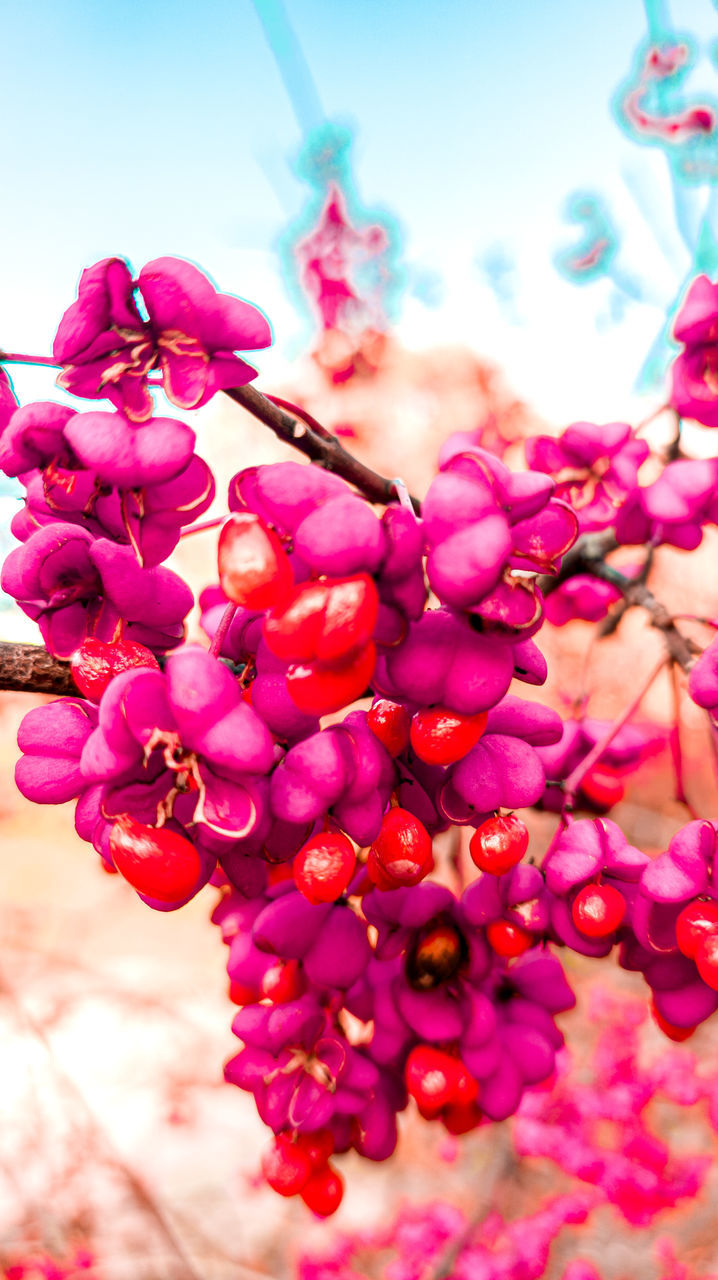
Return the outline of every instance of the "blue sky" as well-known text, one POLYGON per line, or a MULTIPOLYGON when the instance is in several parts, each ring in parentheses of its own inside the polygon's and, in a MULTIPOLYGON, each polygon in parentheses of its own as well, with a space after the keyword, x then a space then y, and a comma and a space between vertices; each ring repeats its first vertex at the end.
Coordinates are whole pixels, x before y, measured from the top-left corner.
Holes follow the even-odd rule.
MULTIPOLYGON (((400 329, 412 346, 461 338, 505 364, 512 382, 550 416, 617 414, 687 259, 675 230, 663 157, 624 138, 611 117, 609 102, 647 28, 642 0, 333 0, 285 0, 324 114, 354 123, 356 188, 367 205, 390 208, 403 227, 406 260, 416 270, 437 272, 444 283, 444 301, 434 309, 409 296, 400 329), (611 320, 611 286, 605 281, 580 289, 561 281, 551 263, 554 251, 577 235, 561 218, 566 196, 583 186, 601 190, 623 231, 625 266, 643 275, 653 302, 632 309, 621 325, 611 320), (477 267, 477 256, 499 243, 516 263, 516 316, 506 319, 477 267), (639 208, 641 199, 659 229, 660 249, 639 208)), ((0 71, 3 186, 0 220, 0 346, 46 351, 83 266, 110 254, 126 255, 136 267, 159 254, 180 254, 203 264, 221 286, 260 303, 274 323, 277 351, 261 362, 267 378, 275 377, 296 350, 304 329, 281 279, 275 244, 288 223, 300 215, 308 190, 290 170, 303 135, 252 0, 171 0, 113 5, 91 0, 39 0, 33 5, 5 6, 0 71)), ((670 0, 672 22, 705 40, 718 36, 718 14, 711 0, 670 0)), ((35 376, 25 371, 15 377, 20 394, 49 394, 35 376)), ((716 71, 704 58, 697 78, 710 90, 716 71)))

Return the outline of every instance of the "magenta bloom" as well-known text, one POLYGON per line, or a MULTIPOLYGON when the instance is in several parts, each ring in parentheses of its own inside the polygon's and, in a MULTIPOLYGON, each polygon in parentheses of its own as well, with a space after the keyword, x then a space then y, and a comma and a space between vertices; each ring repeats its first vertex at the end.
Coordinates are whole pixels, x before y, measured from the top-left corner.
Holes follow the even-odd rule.
POLYGON ((616 535, 620 543, 636 545, 651 541, 654 545, 665 544, 692 551, 702 543, 702 525, 718 521, 718 500, 715 495, 718 484, 718 459, 700 460, 679 459, 667 465, 657 480, 648 486, 635 488, 618 514, 616 522, 616 535))
POLYGON ((267 347, 272 341, 269 323, 259 310, 238 298, 217 292, 200 270, 181 259, 167 257, 154 260, 143 268, 137 283, 150 320, 144 322, 133 298, 135 289, 128 266, 122 259, 105 259, 82 273, 76 302, 65 312, 57 331, 52 352, 65 369, 57 381, 69 391, 88 398, 108 398, 133 422, 145 422, 153 413, 153 400, 146 377, 154 367, 160 367, 166 396, 176 405, 187 410, 205 404, 218 389, 247 384, 257 372, 233 352, 267 347))
POLYGON ((141 569, 131 548, 117 545, 105 538, 95 538, 87 530, 70 523, 56 522, 39 529, 7 557, 2 570, 2 587, 38 625, 49 651, 59 657, 68 659, 88 635, 111 641, 120 621, 127 621, 126 638, 137 640, 155 650, 164 651, 180 643, 184 634, 183 621, 192 605, 192 592, 176 574, 162 567, 141 569))
POLYGON ((671 380, 670 402, 679 414, 710 427, 718 427, 718 284, 712 284, 704 274, 693 280, 674 326, 674 338, 684 345, 684 349, 674 362, 671 380))
POLYGON ((555 496, 564 499, 576 513, 581 533, 608 528, 614 523, 618 509, 636 485, 638 471, 650 452, 648 444, 634 437, 633 429, 626 423, 611 423, 600 425, 587 422, 575 422, 557 438, 539 436, 525 441, 527 463, 534 470, 552 475, 556 482, 555 496))

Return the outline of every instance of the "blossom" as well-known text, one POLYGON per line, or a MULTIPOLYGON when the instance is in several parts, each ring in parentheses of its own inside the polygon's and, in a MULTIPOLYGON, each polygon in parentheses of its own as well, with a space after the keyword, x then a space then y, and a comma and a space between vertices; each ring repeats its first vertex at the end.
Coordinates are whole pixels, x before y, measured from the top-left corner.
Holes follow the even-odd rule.
POLYGON ((15 598, 25 613, 37 622, 48 649, 56 656, 68 659, 90 633, 99 639, 112 640, 121 621, 127 621, 126 637, 161 651, 177 646, 184 636, 183 620, 192 605, 192 592, 178 576, 164 567, 140 568, 133 550, 104 538, 95 538, 89 531, 71 523, 55 522, 35 531, 24 544, 10 553, 2 568, 2 589, 15 598))
POLYGON ((118 258, 104 259, 82 273, 77 299, 63 315, 53 345, 54 358, 64 367, 58 383, 72 393, 89 398, 107 398, 133 422, 144 422, 153 414, 153 401, 147 378, 152 369, 159 366, 165 392, 174 405, 184 409, 200 407, 218 390, 247 384, 257 372, 234 352, 269 346, 272 340, 269 324, 261 311, 238 298, 218 292, 198 268, 180 259, 165 256, 146 264, 135 284, 126 263, 118 258), (138 287, 149 319, 143 320, 133 295, 138 287))
POLYGON ((707 276, 701 275, 692 282, 674 325, 674 338, 685 347, 674 362, 671 373, 670 405, 680 414, 709 427, 718 427, 718 284, 711 283, 707 276))
POLYGON ((525 446, 527 461, 532 470, 552 474, 556 483, 555 496, 568 502, 577 515, 580 533, 605 529, 614 523, 617 511, 636 485, 638 470, 651 452, 646 441, 636 439, 632 427, 620 422, 598 425, 588 422, 575 422, 557 438, 540 436, 527 440, 525 446))

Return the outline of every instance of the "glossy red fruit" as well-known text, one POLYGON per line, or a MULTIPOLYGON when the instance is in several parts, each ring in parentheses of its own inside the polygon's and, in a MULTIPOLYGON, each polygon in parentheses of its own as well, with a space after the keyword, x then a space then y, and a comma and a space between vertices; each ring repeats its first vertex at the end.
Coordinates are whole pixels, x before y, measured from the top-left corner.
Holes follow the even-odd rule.
POLYGON ((700 976, 705 983, 714 990, 718 990, 718 932, 706 934, 699 942, 694 955, 694 959, 700 976))
POLYGON ((346 836, 339 832, 328 831, 312 837, 299 851, 294 860, 294 878, 297 888, 314 905, 336 901, 348 886, 354 873, 356 861, 354 847, 346 836))
POLYGON ((529 842, 529 833, 524 823, 513 814, 502 816, 498 815, 488 819, 477 828, 470 841, 469 849, 473 861, 480 870, 496 875, 502 875, 509 871, 519 863, 527 850, 529 842))
MULTIPOLYGON (((373 843, 370 852, 373 856, 367 863, 369 874, 373 874, 372 869, 377 863, 383 876, 391 882, 393 888, 418 884, 433 867, 432 844, 431 838, 421 822, 411 813, 399 806, 388 810, 384 816, 379 834, 373 843)), ((378 888, 384 887, 377 883, 378 888)))
POLYGON ((317 661, 326 665, 340 664, 367 646, 376 625, 379 603, 377 590, 372 578, 367 573, 344 579, 321 579, 303 583, 295 587, 284 606, 269 611, 264 621, 263 634, 270 651, 284 661, 302 663, 317 661))
POLYGON ((280 961, 273 965, 265 972, 260 985, 260 994, 258 998, 268 998, 275 1004, 287 1003, 298 998, 303 995, 306 988, 306 983, 298 960, 291 959, 286 961, 280 961))
POLYGON ((625 788, 618 774, 606 766, 596 766, 585 775, 580 784, 580 792, 592 805, 601 810, 607 810, 622 800, 625 793, 625 788))
POLYGON ((98 703, 112 678, 121 672, 133 668, 160 668, 157 658, 147 647, 137 642, 124 640, 106 642, 89 636, 69 659, 74 682, 83 696, 98 703))
POLYGON ((333 666, 324 666, 318 662, 292 665, 288 668, 286 676, 288 691, 292 700, 300 710, 310 715, 318 716, 341 710, 349 704, 364 695, 373 676, 376 662, 376 651, 374 643, 370 643, 345 664, 333 666))
POLYGON ((334 1150, 335 1144, 332 1132, 328 1129, 323 1129, 312 1132, 299 1133, 296 1138, 296 1144, 308 1157, 313 1169, 317 1170, 326 1165, 334 1150))
POLYGON ((261 1165, 263 1175, 270 1187, 281 1195, 289 1197, 303 1191, 312 1175, 312 1165, 307 1154, 295 1143, 280 1134, 272 1146, 264 1154, 261 1165))
POLYGON ((413 751, 423 762, 434 765, 449 765, 463 759, 479 741, 486 727, 488 717, 486 712, 465 716, 444 706, 432 706, 417 711, 411 720, 410 740, 413 751))
POLYGON ((518 926, 504 920, 500 920, 489 925, 486 930, 488 942, 496 954, 505 958, 513 958, 522 954, 530 948, 534 942, 533 935, 518 926))
POLYGON ((405 1078, 408 1091, 415 1100, 425 1118, 432 1118, 440 1114, 443 1109, 454 1101, 454 1090, 456 1074, 456 1060, 441 1050, 429 1045, 420 1045, 413 1048, 408 1056, 405 1068, 405 1078))
POLYGON ((378 699, 367 713, 367 725, 392 757, 396 757, 408 746, 410 734, 411 719, 405 707, 388 699, 378 699))
POLYGON ((466 1104, 451 1104, 444 1109, 441 1116, 442 1121, 449 1133, 457 1137, 473 1130, 480 1124, 482 1117, 482 1112, 477 1102, 473 1101, 466 1104))
POLYGON ((239 1006, 243 1006, 250 1003, 255 1003, 260 997, 259 991, 254 987, 230 980, 228 994, 231 1001, 239 1006))
POLYGON ((572 904, 571 911, 572 920, 577 930, 587 937, 593 939, 605 938, 615 931, 623 921, 626 911, 626 901, 620 891, 610 885, 602 884, 590 884, 583 887, 576 896, 572 904))
POLYGON ((704 937, 718 931, 718 901, 711 899, 696 899, 683 908, 676 921, 676 940, 679 950, 690 959, 694 958, 699 944, 704 937))
POLYGON ((651 1005, 651 1014, 656 1024, 659 1028, 670 1040, 680 1043, 691 1037, 697 1029, 697 1026, 687 1027, 679 1027, 667 1021, 660 1013, 652 1000, 651 1005))
POLYGON ((141 823, 126 813, 116 820, 110 832, 110 850, 117 870, 139 893, 166 903, 180 902, 191 894, 200 879, 202 864, 198 853, 193 844, 180 834, 165 827, 154 828, 141 823))
POLYGON ((259 516, 249 511, 232 515, 223 526, 218 540, 218 562, 220 586, 229 600, 248 609, 260 611, 279 606, 286 600, 294 584, 292 566, 277 534, 263 523, 259 516))
POLYGON ((328 1217, 338 1209, 344 1194, 344 1182, 342 1176, 328 1163, 314 1172, 301 1191, 301 1197, 310 1209, 320 1217, 328 1217))

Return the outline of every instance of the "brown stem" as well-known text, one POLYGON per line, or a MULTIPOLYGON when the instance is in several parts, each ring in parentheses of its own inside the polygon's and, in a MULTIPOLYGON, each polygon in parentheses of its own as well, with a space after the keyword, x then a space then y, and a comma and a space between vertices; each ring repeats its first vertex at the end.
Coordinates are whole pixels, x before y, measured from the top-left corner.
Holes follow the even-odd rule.
POLYGON ((69 662, 55 658, 41 645, 0 642, 0 691, 19 691, 61 695, 80 696, 72 678, 69 662))
POLYGON ((584 778, 601 758, 607 748, 620 730, 637 710, 646 693, 669 660, 667 656, 662 656, 659 662, 650 673, 648 677, 630 703, 611 724, 605 734, 594 746, 585 758, 581 760, 564 782, 564 811, 572 810, 575 797, 584 778))
MULTIPOLYGON (((306 422, 299 421, 251 385, 238 388, 225 389, 225 394, 270 428, 281 440, 293 446, 322 468, 341 476, 358 489, 371 501, 385 505, 396 500, 397 495, 393 481, 374 472, 349 453, 335 436, 321 434, 306 422)), ((412 497, 412 505, 416 513, 420 514, 420 502, 412 497)))
POLYGON ((687 673, 702 649, 679 630, 672 615, 663 603, 656 598, 644 582, 652 563, 651 550, 639 578, 629 578, 619 570, 606 563, 605 556, 618 545, 612 531, 608 530, 602 533, 583 535, 564 557, 559 573, 554 577, 545 576, 539 579, 539 587, 544 595, 549 595, 563 582, 578 574, 587 573, 613 585, 622 593, 623 601, 617 607, 620 617, 628 608, 640 606, 649 614, 651 625, 661 631, 670 657, 687 673))

